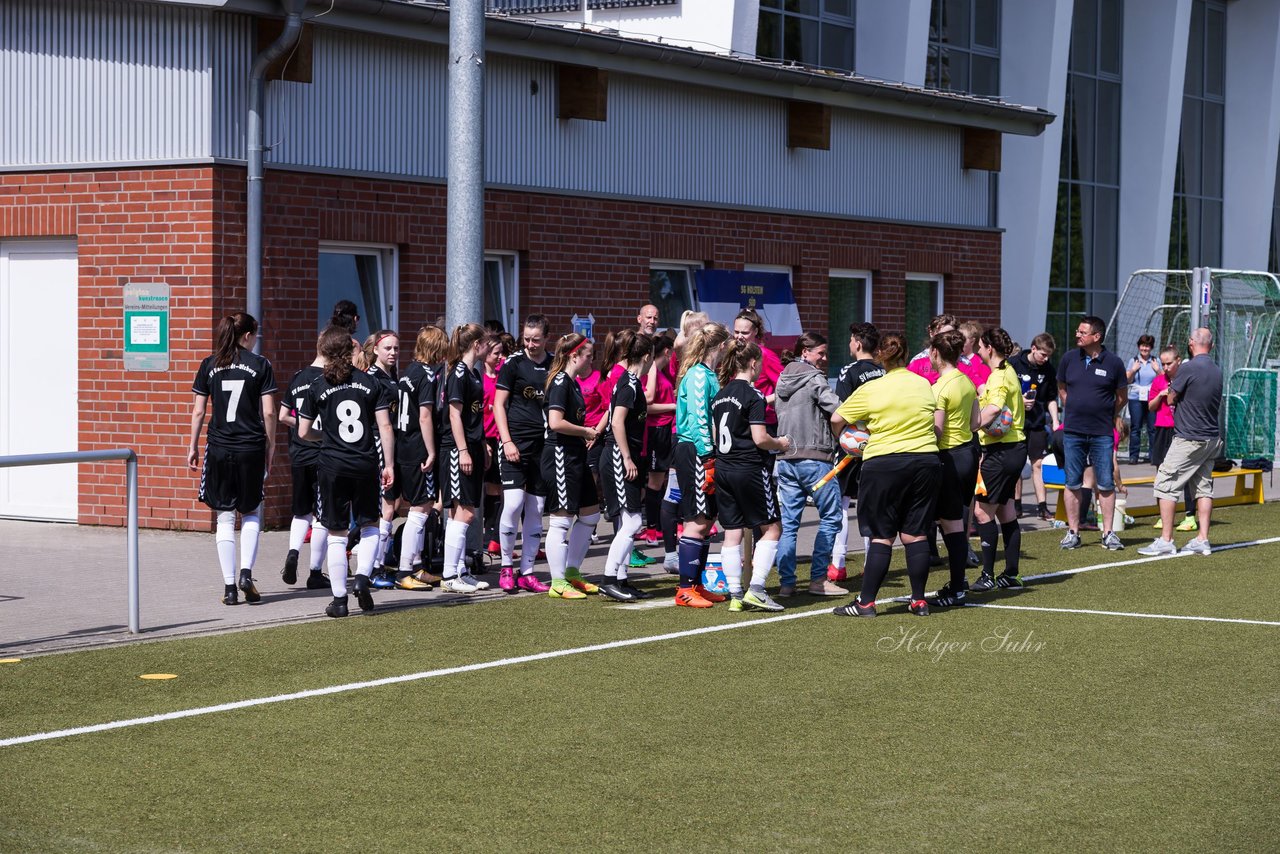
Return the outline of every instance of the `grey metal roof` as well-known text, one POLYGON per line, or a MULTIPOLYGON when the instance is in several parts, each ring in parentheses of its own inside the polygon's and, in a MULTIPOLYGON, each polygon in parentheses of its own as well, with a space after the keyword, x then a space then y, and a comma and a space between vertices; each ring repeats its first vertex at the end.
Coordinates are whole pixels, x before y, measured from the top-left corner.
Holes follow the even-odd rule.
MULTIPOLYGON (((486 49, 512 55, 573 64, 590 64, 610 71, 781 98, 822 103, 850 109, 1028 136, 1038 135, 1056 116, 1042 108, 870 78, 853 73, 832 72, 748 56, 722 54, 632 37, 591 25, 551 23, 489 12, 486 25, 486 49)), ((448 4, 434 0, 328 0, 309 4, 304 16, 318 25, 327 25, 443 44, 448 44, 448 4)), ((271 0, 144 0, 150 2, 213 7, 256 14, 281 16, 282 6, 271 0)))

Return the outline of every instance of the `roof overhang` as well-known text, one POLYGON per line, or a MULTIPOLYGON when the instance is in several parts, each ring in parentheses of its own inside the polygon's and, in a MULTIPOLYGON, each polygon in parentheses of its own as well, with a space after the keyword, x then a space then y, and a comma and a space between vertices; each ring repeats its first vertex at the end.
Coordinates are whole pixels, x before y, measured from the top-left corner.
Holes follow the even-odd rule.
MULTIPOLYGON (((611 72, 782 99, 808 101, 857 111, 1028 136, 1038 135, 1056 116, 1044 109, 898 83, 740 56, 721 54, 620 35, 588 26, 551 24, 489 13, 486 18, 486 51, 558 63, 594 66, 611 72)), ((448 5, 420 0, 334 0, 308 5, 305 17, 312 23, 448 46, 448 5)), ((282 16, 282 4, 269 0, 149 0, 177 5, 195 5, 268 16, 282 16)))

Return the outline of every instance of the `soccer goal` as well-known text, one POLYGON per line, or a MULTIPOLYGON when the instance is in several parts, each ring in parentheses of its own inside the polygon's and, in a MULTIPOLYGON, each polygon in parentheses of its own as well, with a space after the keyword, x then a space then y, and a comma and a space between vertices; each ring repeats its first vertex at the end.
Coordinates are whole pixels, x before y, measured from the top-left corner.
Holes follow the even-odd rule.
POLYGON ((1194 270, 1140 270, 1131 274, 1108 324, 1106 346, 1127 362, 1136 350, 1136 341, 1143 334, 1152 334, 1158 348, 1173 343, 1184 354, 1191 329, 1204 325, 1214 332, 1215 343, 1214 356, 1224 373, 1223 434, 1226 440, 1226 456, 1233 459, 1260 457, 1274 459, 1277 442, 1277 372, 1280 368, 1280 281, 1272 273, 1198 268, 1194 270))

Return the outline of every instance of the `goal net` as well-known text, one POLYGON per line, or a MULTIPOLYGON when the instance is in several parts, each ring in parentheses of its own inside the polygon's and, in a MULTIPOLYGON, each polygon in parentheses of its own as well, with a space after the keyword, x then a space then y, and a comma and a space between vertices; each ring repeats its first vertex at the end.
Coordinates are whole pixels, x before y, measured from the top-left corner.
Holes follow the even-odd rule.
POLYGON ((1136 354, 1138 337, 1148 333, 1156 340, 1156 349, 1172 343, 1184 357, 1194 317, 1214 332, 1214 358, 1224 373, 1224 400, 1222 422, 1227 457, 1234 459, 1265 457, 1274 459, 1277 442, 1277 372, 1280 368, 1280 280, 1267 272, 1209 270, 1207 302, 1191 270, 1140 270, 1131 275, 1108 324, 1106 346, 1127 362, 1136 354))

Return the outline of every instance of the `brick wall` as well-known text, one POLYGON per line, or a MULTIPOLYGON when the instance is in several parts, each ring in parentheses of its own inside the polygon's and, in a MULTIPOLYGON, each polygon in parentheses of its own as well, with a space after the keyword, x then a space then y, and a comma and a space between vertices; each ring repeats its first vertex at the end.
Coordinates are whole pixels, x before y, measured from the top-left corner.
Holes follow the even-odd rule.
MULTIPOLYGON (((0 238, 76 237, 80 267, 80 447, 85 450, 126 445, 140 450, 140 522, 147 526, 211 530, 212 514, 195 500, 197 477, 184 466, 193 373, 211 348, 215 318, 244 306, 245 180, 241 167, 204 167, 0 175, 0 238), (165 375, 123 373, 121 363, 121 287, 128 280, 166 280, 172 291, 172 369, 165 375)), ((630 325, 648 294, 648 264, 654 258, 701 262, 711 267, 738 268, 751 263, 790 265, 803 326, 825 332, 828 269, 870 269, 873 273, 873 321, 888 331, 902 328, 905 272, 945 274, 944 305, 960 317, 995 324, 1000 316, 1000 235, 994 232, 912 226, 507 191, 489 191, 486 204, 486 249, 520 252, 520 304, 523 312, 544 311, 556 329, 568 329, 571 314, 593 312, 600 332, 630 325)), ((396 244, 400 250, 400 326, 407 334, 444 313, 446 191, 437 185, 271 171, 266 182, 263 345, 281 384, 312 358, 319 312, 314 292, 320 240, 396 244)), ((80 466, 80 522, 122 524, 124 511, 123 481, 118 465, 80 466)), ((267 523, 284 523, 288 506, 287 459, 281 450, 268 489, 267 523)))

